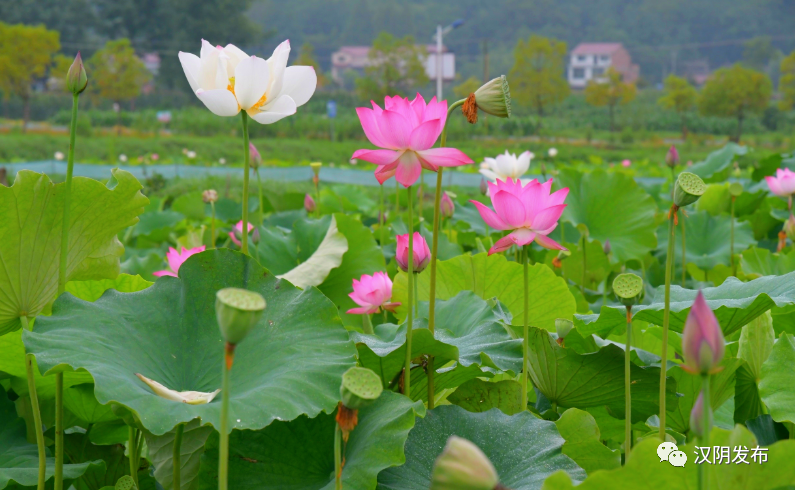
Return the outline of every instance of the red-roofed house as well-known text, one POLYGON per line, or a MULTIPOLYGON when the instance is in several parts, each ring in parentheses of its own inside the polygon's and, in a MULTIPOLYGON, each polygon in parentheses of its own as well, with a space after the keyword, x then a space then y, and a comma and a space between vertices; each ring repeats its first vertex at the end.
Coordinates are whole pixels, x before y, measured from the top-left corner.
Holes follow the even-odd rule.
POLYGON ((580 43, 571 53, 570 63, 568 69, 568 82, 572 88, 584 88, 590 80, 600 80, 610 66, 622 74, 624 82, 635 83, 639 77, 639 66, 632 63, 630 55, 621 43, 580 43))

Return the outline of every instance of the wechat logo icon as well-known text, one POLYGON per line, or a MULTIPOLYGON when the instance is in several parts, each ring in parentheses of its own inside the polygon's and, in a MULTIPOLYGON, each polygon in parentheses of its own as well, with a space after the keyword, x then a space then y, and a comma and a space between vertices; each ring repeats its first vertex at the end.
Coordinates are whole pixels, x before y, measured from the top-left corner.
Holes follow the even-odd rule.
POLYGON ((667 461, 673 466, 684 467, 687 460, 687 455, 683 451, 679 451, 677 445, 671 442, 662 442, 657 449, 657 454, 660 459, 660 462, 667 461))

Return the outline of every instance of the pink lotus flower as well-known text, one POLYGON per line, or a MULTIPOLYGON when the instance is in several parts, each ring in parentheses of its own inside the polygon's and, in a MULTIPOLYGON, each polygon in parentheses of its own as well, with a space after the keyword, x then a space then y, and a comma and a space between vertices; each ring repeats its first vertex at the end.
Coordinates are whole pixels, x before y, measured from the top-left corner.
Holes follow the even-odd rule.
POLYGON ((353 292, 349 293, 349 297, 361 307, 347 310, 347 314, 367 314, 378 313, 382 307, 388 311, 392 311, 401 304, 390 302, 392 294, 392 282, 388 275, 384 272, 375 272, 372 276, 368 275, 362 275, 360 280, 353 279, 353 292))
MULTIPOLYGON (((233 231, 229 233, 231 240, 239 247, 243 246, 240 240, 242 238, 243 228, 243 224, 242 220, 237 223, 233 229, 233 231)), ((252 239, 253 243, 257 242, 259 237, 259 233, 255 229, 252 239)), ((249 222, 247 227, 249 235, 254 230, 254 226, 249 222)))
POLYGON ((675 167, 678 163, 680 158, 676 148, 673 144, 669 149, 666 155, 665 160, 666 164, 671 167, 675 167))
POLYGON ((775 177, 771 176, 764 177, 766 180, 771 191, 775 194, 782 197, 787 197, 795 193, 795 172, 793 172, 787 168, 777 169, 775 177))
POLYGON ((442 196, 440 202, 440 208, 441 216, 448 218, 452 217, 454 213, 455 209, 454 203, 445 190, 442 196))
POLYGON ((309 213, 313 213, 316 209, 316 205, 315 201, 310 194, 306 194, 305 196, 304 203, 304 207, 308 214, 309 213))
POLYGON ((496 230, 514 230, 508 235, 497 241, 489 251, 489 255, 506 250, 513 245, 522 246, 534 242, 547 249, 566 250, 564 247, 547 236, 557 227, 558 221, 566 205, 563 203, 569 191, 567 187, 550 194, 552 183, 552 178, 543 184, 534 179, 523 187, 520 181, 509 178, 504 182, 498 179, 496 183, 489 183, 489 192, 494 210, 477 201, 471 200, 488 226, 496 230))
POLYGON ((249 141, 248 146, 248 151, 251 164, 252 167, 257 168, 262 164, 262 156, 252 142, 249 141))
POLYGON ((724 355, 725 349, 724 337, 716 317, 707 304, 701 291, 699 291, 685 323, 682 340, 682 349, 684 360, 682 368, 689 372, 703 374, 714 372, 724 355))
POLYGON ((625 167, 630 167, 631 165, 631 161, 628 159, 626 159, 622 161, 622 166, 625 167))
MULTIPOLYGON (((694 434, 699 437, 703 436, 704 429, 703 425, 704 409, 704 393, 702 389, 691 411, 690 418, 690 431, 694 434)), ((713 417, 712 411, 710 409, 709 417, 710 425, 712 425, 713 417)))
POLYGON ((357 110, 363 129, 370 143, 382 149, 373 150, 361 149, 353 153, 352 158, 368 161, 379 166, 374 174, 381 184, 393 176, 405 187, 413 185, 420 176, 422 168, 436 172, 439 166, 451 167, 474 163, 471 159, 459 150, 452 148, 432 148, 445 126, 447 115, 447 101, 437 102, 435 96, 428 104, 418 93, 413 102, 399 96, 386 97, 383 111, 373 100, 371 109, 362 107, 357 110))
POLYGON ((168 276, 178 277, 178 272, 181 265, 192 255, 205 251, 206 247, 204 245, 186 250, 183 246, 181 252, 179 252, 171 246, 167 254, 167 259, 170 270, 164 270, 153 272, 153 275, 157 277, 168 276))
MULTIPOLYGON (((430 260, 431 254, 428 245, 426 241, 419 232, 414 232, 413 237, 413 273, 421 273, 427 266, 430 260)), ((404 272, 408 272, 408 248, 409 234, 397 235, 396 255, 395 258, 399 266, 404 272)))

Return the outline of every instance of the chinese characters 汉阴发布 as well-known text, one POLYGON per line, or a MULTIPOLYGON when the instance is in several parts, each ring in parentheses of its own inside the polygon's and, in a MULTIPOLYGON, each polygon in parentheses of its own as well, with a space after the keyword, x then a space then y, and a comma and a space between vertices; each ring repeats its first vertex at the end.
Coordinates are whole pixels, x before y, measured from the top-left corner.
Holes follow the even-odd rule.
POLYGON ((768 461, 768 448, 756 446, 750 449, 746 446, 717 446, 705 447, 695 446, 696 459, 694 463, 699 464, 705 463, 710 464, 751 464, 751 462, 761 464, 768 461), (750 456, 751 461, 747 461, 750 456))

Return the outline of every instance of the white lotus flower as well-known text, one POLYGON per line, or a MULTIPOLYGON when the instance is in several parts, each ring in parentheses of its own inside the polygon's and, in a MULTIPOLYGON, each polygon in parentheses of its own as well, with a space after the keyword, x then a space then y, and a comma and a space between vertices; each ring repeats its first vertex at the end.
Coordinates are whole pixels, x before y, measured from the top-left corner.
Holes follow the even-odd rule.
POLYGON ((550 149, 549 147, 548 153, 549 157, 555 158, 554 157, 558 155, 558 151, 556 148, 552 147, 550 149))
POLYGON ((63 152, 59 151, 56 151, 54 154, 54 158, 59 161, 64 159, 65 156, 63 152))
POLYGON ((507 151, 503 154, 499 155, 495 158, 486 157, 481 165, 479 172, 489 180, 493 182, 498 179, 504 181, 508 178, 517 179, 527 172, 529 168, 531 159, 535 156, 530 151, 526 151, 518 156, 507 151))
POLYGON ((296 113, 297 108, 308 101, 316 90, 317 76, 312 66, 286 66, 290 51, 289 41, 285 41, 278 46, 269 60, 248 55, 232 44, 214 47, 202 39, 201 57, 180 51, 179 56, 183 69, 193 91, 209 110, 220 116, 234 116, 244 109, 251 118, 262 124, 269 124, 296 113))
POLYGON ((174 401, 194 405, 206 404, 212 401, 221 390, 219 389, 214 392, 208 393, 192 391, 179 392, 170 389, 158 382, 150 379, 136 372, 136 376, 140 379, 152 389, 154 393, 163 398, 174 401))

